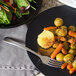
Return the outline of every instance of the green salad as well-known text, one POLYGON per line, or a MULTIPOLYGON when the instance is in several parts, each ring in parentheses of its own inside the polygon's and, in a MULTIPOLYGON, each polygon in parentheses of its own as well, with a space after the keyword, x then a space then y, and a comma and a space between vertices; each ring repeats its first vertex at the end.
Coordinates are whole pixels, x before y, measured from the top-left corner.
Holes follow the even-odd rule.
POLYGON ((29 15, 30 13, 29 9, 32 8, 34 10, 36 10, 36 8, 32 6, 31 7, 31 2, 36 3, 36 1, 34 0, 0 0, 0 24, 10 24, 12 20, 17 20, 17 18, 20 18, 24 15, 29 15))

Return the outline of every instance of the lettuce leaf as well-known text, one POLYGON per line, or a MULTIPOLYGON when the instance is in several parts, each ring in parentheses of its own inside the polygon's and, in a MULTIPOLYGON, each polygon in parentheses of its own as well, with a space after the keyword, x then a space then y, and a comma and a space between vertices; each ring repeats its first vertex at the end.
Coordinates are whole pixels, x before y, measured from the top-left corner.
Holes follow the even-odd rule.
POLYGON ((12 15, 10 11, 8 12, 1 8, 0 13, 0 24, 10 24, 12 19, 12 15))
POLYGON ((29 10, 28 10, 24 13, 20 13, 20 10, 17 10, 16 15, 19 19, 20 17, 21 19, 22 15, 28 15, 29 14, 29 10))
POLYGON ((17 5, 17 6, 19 9, 24 6, 25 8, 29 6, 29 4, 28 0, 14 0, 14 1, 17 5))

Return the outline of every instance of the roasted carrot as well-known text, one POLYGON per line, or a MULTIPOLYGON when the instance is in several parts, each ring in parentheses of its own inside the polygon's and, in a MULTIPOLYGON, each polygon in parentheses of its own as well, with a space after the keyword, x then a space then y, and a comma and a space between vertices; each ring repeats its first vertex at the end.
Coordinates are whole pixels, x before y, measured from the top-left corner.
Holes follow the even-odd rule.
POLYGON ((10 3, 11 2, 6 2, 13 10, 14 8, 15 14, 16 12, 16 8, 13 7, 10 3))
POLYGON ((58 27, 47 27, 45 28, 43 29, 45 30, 56 29, 58 27))
POLYGON ((76 70, 76 68, 71 68, 69 72, 71 74, 73 74, 76 70))
POLYGON ((66 38, 62 37, 59 37, 60 41, 66 41, 66 38))
POLYGON ((71 63, 67 65, 67 69, 70 70, 73 68, 72 63, 71 63))
POLYGON ((75 43, 75 39, 69 39, 68 42, 72 44, 75 43))
POLYGON ((1 7, 8 12, 9 12, 9 9, 6 8, 1 5, 0 6, 1 7))
POLYGON ((63 47, 63 44, 59 44, 58 46, 51 55, 51 57, 53 60, 60 51, 63 47))
POLYGON ((76 39, 76 33, 72 31, 69 31, 68 35, 69 33, 69 36, 75 37, 76 39))
POLYGON ((67 63, 63 63, 61 67, 61 69, 64 69, 67 65, 67 63))
POLYGON ((61 50, 64 55, 68 53, 67 52, 66 49, 62 48, 62 50, 61 50))
POLYGON ((62 37, 55 36, 55 39, 57 39, 61 41, 66 41, 66 38, 61 36, 62 37))

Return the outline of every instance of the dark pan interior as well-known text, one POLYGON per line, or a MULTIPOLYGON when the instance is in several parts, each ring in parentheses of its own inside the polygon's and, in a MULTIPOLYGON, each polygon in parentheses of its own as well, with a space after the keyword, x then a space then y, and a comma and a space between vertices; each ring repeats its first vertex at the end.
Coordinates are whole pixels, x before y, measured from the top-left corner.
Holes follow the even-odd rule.
MULTIPOLYGON (((54 24, 54 22, 53 22, 56 17, 61 17, 64 21, 64 25, 68 26, 71 25, 75 25, 76 27, 76 9, 70 8, 72 7, 64 6, 60 6, 58 7, 54 7, 56 8, 49 9, 38 15, 34 20, 28 27, 28 29, 26 39, 26 46, 35 51, 38 51, 37 40, 37 38, 38 34, 42 32, 44 27, 51 26, 55 25, 54 24)), ((63 70, 59 69, 50 67, 45 65, 41 63, 40 59, 34 55, 28 52, 28 54, 30 58, 37 68, 43 73, 47 76, 76 76, 76 73, 75 73, 72 75, 69 74, 68 72, 69 71, 65 69, 63 70)))

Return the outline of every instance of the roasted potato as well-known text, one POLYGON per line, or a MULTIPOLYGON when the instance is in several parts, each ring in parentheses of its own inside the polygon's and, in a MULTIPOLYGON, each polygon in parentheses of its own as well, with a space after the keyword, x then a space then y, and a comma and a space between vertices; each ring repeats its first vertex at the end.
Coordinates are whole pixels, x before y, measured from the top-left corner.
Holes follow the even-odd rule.
POLYGON ((69 53, 72 54, 76 55, 76 50, 72 49, 71 50, 70 48, 69 53))
POLYGON ((63 19, 61 18, 56 18, 54 21, 55 26, 59 27, 59 26, 63 25, 63 19))
POLYGON ((63 59, 65 63, 71 63, 74 57, 74 55, 72 54, 69 54, 65 55, 63 59))
POLYGON ((69 26, 69 30, 74 31, 76 31, 76 30, 75 26, 69 26))
POLYGON ((69 44, 66 40, 63 44, 65 46, 63 46, 66 50, 69 49, 69 44))
POLYGON ((64 55, 62 53, 58 53, 60 54, 57 54, 56 59, 58 61, 63 61, 64 55))
POLYGON ((48 31, 46 31, 44 30, 43 32, 38 35, 37 41, 38 43, 41 47, 46 49, 52 46, 54 42, 55 38, 54 40, 54 34, 52 32, 48 31))
POLYGON ((57 29, 55 33, 59 36, 66 36, 67 34, 67 30, 63 31, 65 30, 58 28, 60 29, 57 29))
POLYGON ((74 60, 73 64, 72 64, 75 69, 76 67, 76 60, 74 60))
POLYGON ((76 49, 76 42, 75 44, 71 44, 71 49, 76 49))

